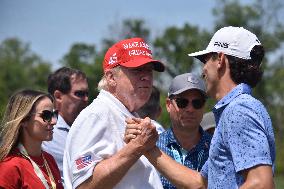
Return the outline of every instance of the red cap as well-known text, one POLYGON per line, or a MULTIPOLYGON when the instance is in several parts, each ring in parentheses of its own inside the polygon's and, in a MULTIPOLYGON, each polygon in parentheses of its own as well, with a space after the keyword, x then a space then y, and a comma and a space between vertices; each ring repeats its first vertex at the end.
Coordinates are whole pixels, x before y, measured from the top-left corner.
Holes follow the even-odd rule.
POLYGON ((103 64, 103 67, 104 71, 111 69, 119 65, 126 67, 133 68, 141 66, 148 63, 153 63, 154 67, 154 71, 155 70, 159 72, 163 72, 165 68, 165 67, 160 61, 152 59, 152 53, 148 44, 141 38, 130 38, 132 39, 127 39, 120 41, 112 46, 106 53, 103 64))

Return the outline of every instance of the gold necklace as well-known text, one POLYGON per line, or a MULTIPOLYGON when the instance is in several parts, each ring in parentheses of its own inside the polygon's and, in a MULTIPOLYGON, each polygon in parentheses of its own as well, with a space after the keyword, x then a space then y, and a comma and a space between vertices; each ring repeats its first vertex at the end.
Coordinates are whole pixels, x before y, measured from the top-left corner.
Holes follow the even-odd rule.
POLYGON ((48 178, 49 177, 52 189, 56 189, 56 185, 55 180, 51 171, 47 162, 47 161, 44 156, 42 152, 43 161, 44 159, 44 164, 46 168, 48 174, 48 178))
MULTIPOLYGON (((38 167, 43 168, 45 165, 43 161, 42 165, 41 165, 37 163, 36 163, 38 167)), ((19 153, 21 156, 28 160, 30 159, 28 158, 24 155, 25 154, 19 153)), ((41 154, 41 155, 43 159, 43 154, 41 154)))
POLYGON ((41 168, 42 168, 46 165, 44 163, 42 165, 36 164, 41 168))

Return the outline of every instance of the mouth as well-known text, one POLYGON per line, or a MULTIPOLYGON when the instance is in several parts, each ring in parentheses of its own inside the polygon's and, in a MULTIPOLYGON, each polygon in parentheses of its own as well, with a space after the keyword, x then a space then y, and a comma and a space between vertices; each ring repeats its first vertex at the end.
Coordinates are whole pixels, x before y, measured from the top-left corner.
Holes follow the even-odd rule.
POLYGON ((52 129, 47 129, 48 132, 53 132, 53 129, 55 128, 50 128, 52 129))
POLYGON ((146 86, 142 86, 138 88, 142 89, 150 89, 150 87, 146 86))
POLYGON ((190 116, 192 117, 185 116, 187 117, 182 117, 183 120, 193 120, 197 118, 190 116))

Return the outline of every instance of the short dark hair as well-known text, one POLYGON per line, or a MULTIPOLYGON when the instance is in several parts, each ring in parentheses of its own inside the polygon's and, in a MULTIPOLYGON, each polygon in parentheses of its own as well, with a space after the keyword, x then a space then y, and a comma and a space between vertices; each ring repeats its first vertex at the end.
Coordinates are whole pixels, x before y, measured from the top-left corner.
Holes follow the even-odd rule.
POLYGON ((150 118, 154 120, 156 119, 155 116, 156 116, 158 111, 160 111, 160 92, 158 88, 154 86, 153 86, 151 95, 148 101, 138 110, 137 111, 137 112, 141 118, 149 117, 150 118))
POLYGON ((83 72, 79 70, 66 67, 61 67, 63 68, 60 68, 53 73, 51 73, 48 77, 48 91, 53 97, 55 90, 58 90, 65 94, 69 93, 71 89, 71 76, 76 75, 76 77, 80 77, 84 79, 86 79, 87 78, 84 72, 83 72))
POLYGON ((260 66, 265 53, 263 46, 259 45, 255 45, 257 46, 254 46, 250 53, 251 59, 243 59, 228 55, 226 55, 229 61, 230 73, 232 79, 236 84, 245 83, 249 85, 253 88, 254 87, 259 83, 262 78, 263 72, 260 66))

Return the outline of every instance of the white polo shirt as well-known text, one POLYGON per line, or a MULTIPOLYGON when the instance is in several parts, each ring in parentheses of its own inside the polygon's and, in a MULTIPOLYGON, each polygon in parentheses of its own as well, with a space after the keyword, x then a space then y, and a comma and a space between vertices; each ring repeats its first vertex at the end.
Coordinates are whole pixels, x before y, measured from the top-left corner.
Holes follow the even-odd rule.
MULTIPOLYGON (((81 112, 74 122, 68 134, 64 156, 63 165, 63 170, 65 186, 67 188, 75 188, 90 177, 96 164, 103 160, 108 158, 119 151, 125 144, 123 140, 125 129, 125 121, 126 117, 134 117, 120 101, 107 91, 102 90, 98 96, 88 107, 81 111, 81 112)), ((163 188, 157 171, 143 155, 128 171, 122 179, 113 189, 161 189, 163 188)))

